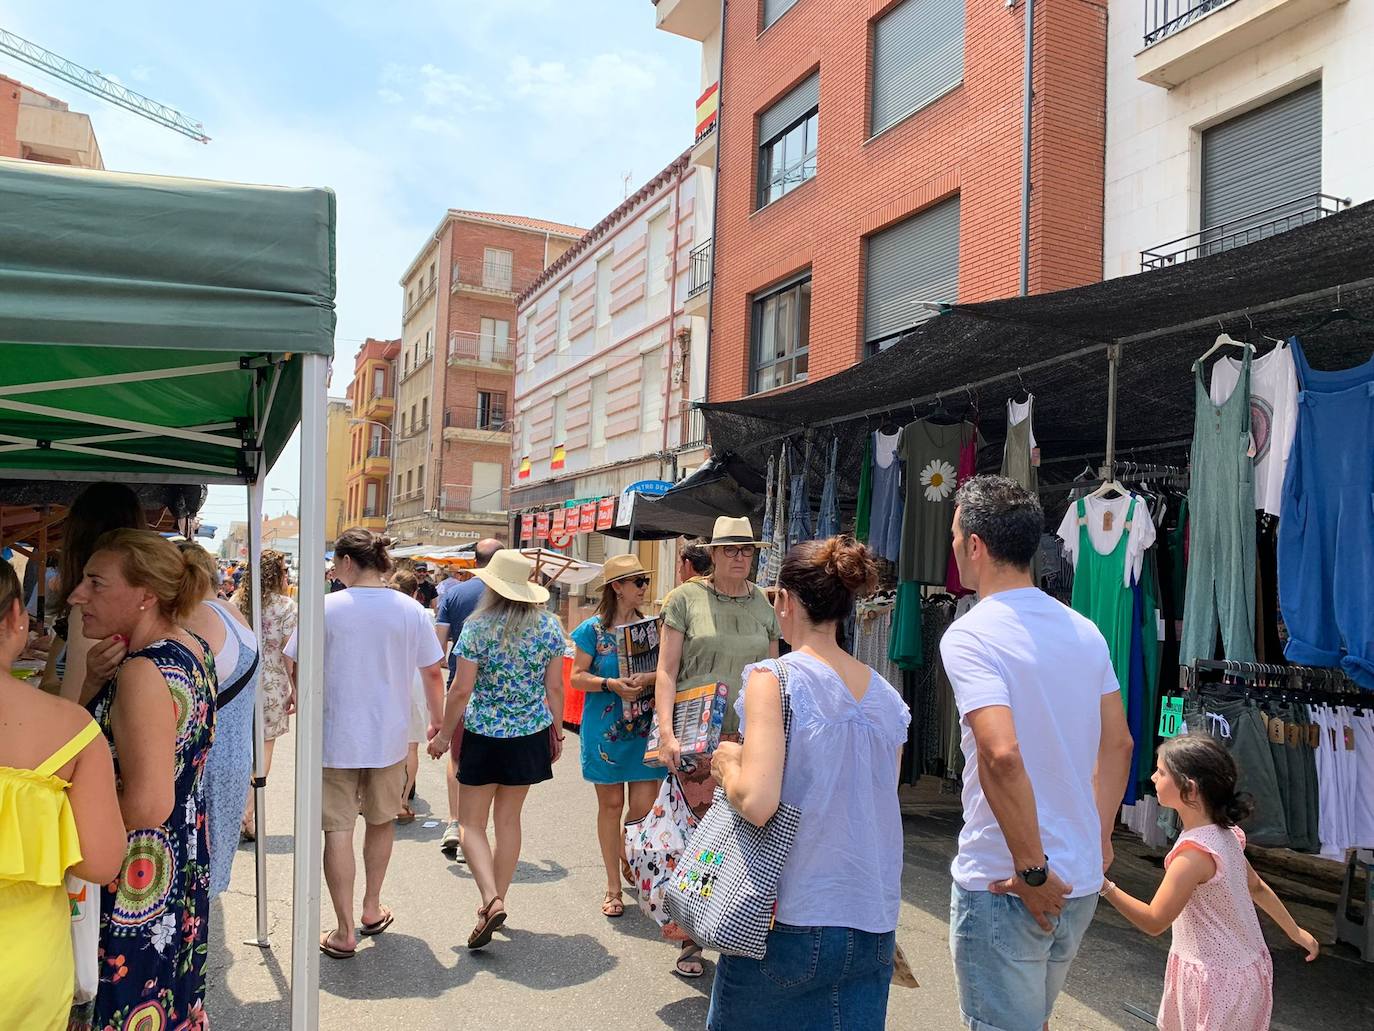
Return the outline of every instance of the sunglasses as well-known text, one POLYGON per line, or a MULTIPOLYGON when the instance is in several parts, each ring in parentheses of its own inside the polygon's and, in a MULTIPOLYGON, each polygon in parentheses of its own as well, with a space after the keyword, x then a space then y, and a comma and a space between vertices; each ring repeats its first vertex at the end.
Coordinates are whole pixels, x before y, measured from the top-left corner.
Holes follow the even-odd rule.
POLYGON ((756 549, 752 546, 743 546, 728 545, 717 548, 724 557, 729 558, 752 557, 756 549))
POLYGON ((650 576, 638 576, 631 579, 626 579, 619 582, 627 582, 631 583, 636 587, 642 589, 648 587, 651 582, 650 576))

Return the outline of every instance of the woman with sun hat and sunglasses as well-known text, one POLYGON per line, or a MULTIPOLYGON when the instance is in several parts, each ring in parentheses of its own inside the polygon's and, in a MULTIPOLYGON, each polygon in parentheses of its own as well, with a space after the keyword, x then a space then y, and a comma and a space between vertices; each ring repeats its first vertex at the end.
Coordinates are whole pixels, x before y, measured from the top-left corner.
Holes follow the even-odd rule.
POLYGON ((597 832, 608 883, 601 907, 603 915, 612 918, 623 916, 624 905, 620 882, 623 860, 624 821, 641 819, 653 804, 666 769, 646 765, 643 761, 653 710, 627 720, 624 706, 655 686, 654 672, 620 677, 618 627, 644 618, 643 610, 652 580, 635 555, 617 555, 604 562, 602 597, 597 612, 579 625, 570 636, 576 648, 572 685, 586 693, 580 737, 582 778, 594 784, 598 802, 597 832))
MULTIPOLYGON (((664 601, 662 637, 656 683, 656 709, 662 736, 660 749, 664 765, 677 772, 686 800, 698 817, 709 808, 715 785, 711 777, 709 759, 696 761, 692 770, 682 770, 681 745, 672 733, 672 711, 677 692, 706 684, 726 683, 728 696, 721 740, 739 740, 739 718, 734 705, 741 691, 743 670, 763 660, 778 657, 779 624, 774 609, 764 591, 749 580, 755 556, 765 544, 757 539, 747 518, 719 517, 715 523, 712 539, 705 544, 715 563, 710 574, 689 580, 671 592, 664 601)), ((700 947, 685 941, 675 969, 682 978, 701 977, 703 970, 700 947)))

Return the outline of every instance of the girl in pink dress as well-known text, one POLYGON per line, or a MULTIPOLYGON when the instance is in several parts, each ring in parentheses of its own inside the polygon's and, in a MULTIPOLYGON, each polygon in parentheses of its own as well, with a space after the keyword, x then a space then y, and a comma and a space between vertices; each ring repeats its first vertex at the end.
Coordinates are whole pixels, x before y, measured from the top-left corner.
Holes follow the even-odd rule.
POLYGON ((1134 898, 1106 880, 1100 895, 1140 930, 1155 937, 1171 926, 1173 931, 1157 1025, 1163 1031, 1264 1031, 1269 1028, 1272 1005, 1272 964, 1255 909, 1262 908, 1313 961, 1319 953, 1314 936, 1297 926, 1284 904, 1250 866, 1244 855, 1245 836, 1236 824, 1250 812, 1250 804, 1236 794, 1237 770, 1230 753, 1205 733, 1173 738, 1160 747, 1154 776, 1159 805, 1178 811, 1184 829, 1165 860, 1165 878, 1149 904, 1134 898))

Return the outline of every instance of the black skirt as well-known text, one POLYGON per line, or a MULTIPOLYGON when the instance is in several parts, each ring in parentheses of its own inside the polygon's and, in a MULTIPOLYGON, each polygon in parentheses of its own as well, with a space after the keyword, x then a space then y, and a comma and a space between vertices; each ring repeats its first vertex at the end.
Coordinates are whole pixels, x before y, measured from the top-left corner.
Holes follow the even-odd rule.
POLYGON ((490 737, 468 730, 464 730, 458 765, 458 780, 461 785, 478 786, 494 784, 504 786, 527 786, 552 779, 551 731, 547 728, 530 735, 511 738, 490 737))

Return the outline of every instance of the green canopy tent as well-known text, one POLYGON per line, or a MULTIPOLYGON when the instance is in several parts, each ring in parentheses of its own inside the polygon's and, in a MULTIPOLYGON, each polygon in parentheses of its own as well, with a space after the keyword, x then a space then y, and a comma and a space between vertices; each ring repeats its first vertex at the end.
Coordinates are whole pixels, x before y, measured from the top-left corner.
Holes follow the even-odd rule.
MULTIPOLYGON (((325 380, 335 326, 335 198, 327 189, 289 189, 83 170, 0 159, 0 493, 6 479, 120 480, 127 482, 242 484, 248 489, 254 595, 260 597, 258 551, 264 475, 301 425, 301 583, 312 586, 323 581, 325 380)), ((323 596, 307 588, 300 595, 292 1001, 292 1027, 317 1026, 318 951, 314 940, 320 902, 320 780, 323 596)), ((259 844, 259 945, 266 945, 264 862, 259 844)), ((255 723, 256 778, 261 803, 262 711, 260 698, 255 723)))

